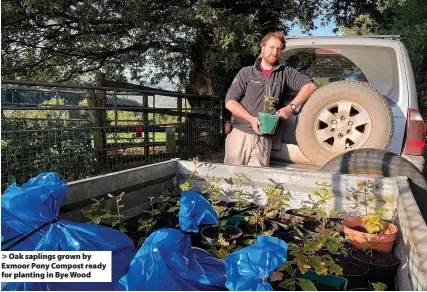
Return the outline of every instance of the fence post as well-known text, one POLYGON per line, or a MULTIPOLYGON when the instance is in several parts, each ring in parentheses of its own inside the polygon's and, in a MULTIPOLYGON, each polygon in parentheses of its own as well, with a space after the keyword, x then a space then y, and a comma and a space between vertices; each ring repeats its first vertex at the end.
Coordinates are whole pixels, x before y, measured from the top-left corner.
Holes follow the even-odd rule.
MULTIPOLYGON (((146 164, 148 162, 149 154, 149 131, 148 127, 149 123, 148 111, 144 111, 143 115, 144 135, 144 155, 146 164)), ((144 108, 148 108, 148 96, 147 94, 143 94, 143 106, 144 108)))
POLYGON ((182 126, 183 128, 182 120, 183 122, 182 113, 183 112, 182 105, 183 107, 182 99, 181 97, 177 97, 177 109, 179 114, 181 114, 178 117, 178 121, 179 125, 178 126, 177 149, 178 147, 177 151, 180 152, 181 148, 181 140, 183 131, 182 126))
MULTIPOLYGON (((93 136, 94 147, 96 154, 98 165, 99 163, 98 167, 100 167, 103 160, 102 153, 102 133, 99 128, 100 126, 98 114, 98 110, 88 110, 89 117, 90 121, 91 122, 93 127, 96 127, 93 136)), ((94 108, 98 107, 96 95, 95 90, 91 89, 87 90, 87 97, 88 107, 93 108, 94 108)))
MULTIPOLYGON (((98 167, 102 168, 102 165, 106 156, 106 145, 107 147, 105 130, 106 124, 106 110, 102 109, 98 109, 96 110, 89 110, 89 113, 91 121, 96 128, 93 135, 94 143, 94 147, 96 152, 98 167)), ((106 101, 106 92, 103 90, 96 90, 91 89, 87 90, 88 96, 88 106, 96 108, 105 107, 106 101)), ((105 73, 97 73, 96 82, 97 86, 103 86, 103 82, 105 79, 105 73)))

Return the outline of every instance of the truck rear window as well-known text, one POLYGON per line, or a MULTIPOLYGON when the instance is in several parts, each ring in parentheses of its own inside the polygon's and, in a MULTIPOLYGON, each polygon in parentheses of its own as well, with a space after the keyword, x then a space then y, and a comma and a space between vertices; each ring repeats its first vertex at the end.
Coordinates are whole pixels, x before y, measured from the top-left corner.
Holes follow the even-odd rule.
POLYGON ((280 63, 285 64, 298 70, 312 78, 318 87, 322 86, 328 83, 341 80, 352 80, 356 81, 367 82, 376 89, 390 101, 397 103, 399 98, 399 78, 396 53, 392 48, 382 47, 352 46, 329 46, 331 47, 305 48, 295 48, 289 47, 283 52, 280 63))

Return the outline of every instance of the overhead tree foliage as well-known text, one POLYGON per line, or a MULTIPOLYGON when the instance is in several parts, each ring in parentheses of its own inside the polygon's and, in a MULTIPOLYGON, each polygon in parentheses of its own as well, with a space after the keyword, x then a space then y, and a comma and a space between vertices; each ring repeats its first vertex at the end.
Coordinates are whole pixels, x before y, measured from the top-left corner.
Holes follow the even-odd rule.
POLYGON ((415 77, 417 87, 419 104, 422 114, 427 118, 427 23, 427 2, 424 0, 359 0, 361 1, 346 0, 340 4, 344 6, 346 2, 358 3, 358 8, 344 18, 337 18, 337 23, 340 27, 341 31, 348 35, 360 35, 377 34, 400 35, 401 39, 404 43, 408 50, 415 77))
POLYGON ((252 64, 259 53, 259 42, 262 36, 269 31, 276 30, 286 31, 285 22, 290 20, 308 30, 314 28, 313 20, 324 10, 325 4, 323 0, 251 0, 247 1, 209 0, 131 0, 123 1, 115 0, 73 1, 53 0, 34 0, 30 1, 2 1, 2 78, 39 80, 61 82, 91 82, 95 72, 102 70, 107 73, 107 79, 124 80, 127 73, 136 81, 141 81, 149 76, 153 77, 152 83, 164 78, 169 79, 186 91, 204 94, 223 94, 237 70, 244 65, 252 64))

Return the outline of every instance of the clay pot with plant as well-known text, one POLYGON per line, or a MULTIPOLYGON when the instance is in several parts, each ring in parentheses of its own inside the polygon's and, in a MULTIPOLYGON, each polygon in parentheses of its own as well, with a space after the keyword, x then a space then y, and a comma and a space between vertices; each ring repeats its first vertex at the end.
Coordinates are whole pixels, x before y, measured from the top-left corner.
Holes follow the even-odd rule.
POLYGON ((387 210, 381 207, 372 208, 374 212, 368 213, 368 204, 376 201, 376 197, 369 197, 368 193, 379 189, 379 186, 368 180, 366 180, 357 182, 359 192, 363 195, 361 202, 365 207, 365 216, 361 217, 351 217, 343 219, 343 231, 346 235, 350 243, 355 247, 360 249, 369 248, 387 252, 391 252, 394 244, 397 238, 398 227, 395 225, 382 220, 383 214, 387 210))
POLYGON ((264 111, 258 113, 258 117, 261 124, 259 127, 259 131, 263 134, 273 135, 274 134, 277 127, 277 125, 279 121, 279 116, 275 114, 276 110, 275 105, 278 100, 278 99, 272 96, 264 96, 264 111))

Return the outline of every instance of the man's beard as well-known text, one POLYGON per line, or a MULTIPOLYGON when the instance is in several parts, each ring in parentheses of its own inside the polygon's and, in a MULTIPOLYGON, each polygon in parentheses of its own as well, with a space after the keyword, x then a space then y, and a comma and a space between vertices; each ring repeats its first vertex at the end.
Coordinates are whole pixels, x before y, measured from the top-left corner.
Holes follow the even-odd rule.
POLYGON ((266 56, 263 58, 265 62, 271 65, 273 65, 277 63, 278 59, 279 58, 275 55, 270 55, 266 56))

